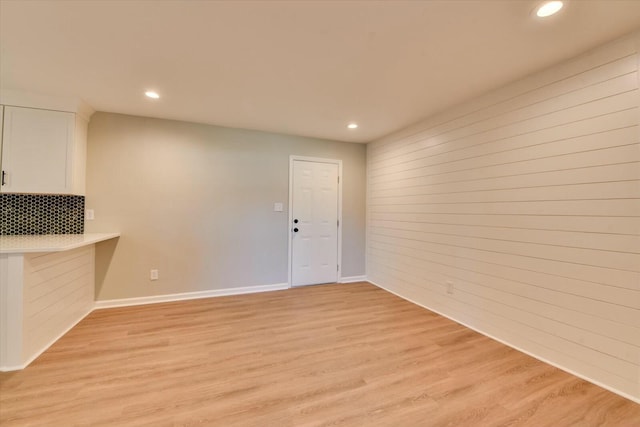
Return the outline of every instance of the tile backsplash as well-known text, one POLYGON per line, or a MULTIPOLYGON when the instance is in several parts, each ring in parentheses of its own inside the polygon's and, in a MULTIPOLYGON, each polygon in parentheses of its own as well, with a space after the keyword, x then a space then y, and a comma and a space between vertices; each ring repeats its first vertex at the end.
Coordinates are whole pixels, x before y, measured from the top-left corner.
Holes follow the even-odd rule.
POLYGON ((31 194, 0 194, 0 235, 27 235, 50 234, 82 234, 84 230, 84 196, 66 195, 31 194))

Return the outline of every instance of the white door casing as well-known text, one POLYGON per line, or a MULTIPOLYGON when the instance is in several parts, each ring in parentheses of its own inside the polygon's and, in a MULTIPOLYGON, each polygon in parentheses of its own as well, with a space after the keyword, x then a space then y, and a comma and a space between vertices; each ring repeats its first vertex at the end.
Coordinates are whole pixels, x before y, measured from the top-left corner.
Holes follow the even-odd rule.
POLYGON ((341 194, 340 187, 341 161, 335 160, 291 156, 290 168, 289 227, 290 238, 289 279, 290 286, 297 286, 336 282, 340 276, 340 225, 341 194))

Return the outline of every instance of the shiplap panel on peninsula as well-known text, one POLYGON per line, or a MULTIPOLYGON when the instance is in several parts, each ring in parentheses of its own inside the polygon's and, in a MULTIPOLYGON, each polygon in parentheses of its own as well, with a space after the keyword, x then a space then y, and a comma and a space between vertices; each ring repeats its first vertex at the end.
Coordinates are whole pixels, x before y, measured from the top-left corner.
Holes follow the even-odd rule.
POLYGON ((25 309, 23 315, 23 325, 25 341, 23 345, 23 357, 27 359, 38 354, 92 310, 94 305, 94 244, 67 251, 29 254, 25 255, 24 292, 25 309))
POLYGON ((374 283, 631 398, 640 400, 640 151, 638 69, 638 34, 634 34, 497 90, 368 145, 367 275, 374 283), (446 292, 452 282, 453 293, 446 292))

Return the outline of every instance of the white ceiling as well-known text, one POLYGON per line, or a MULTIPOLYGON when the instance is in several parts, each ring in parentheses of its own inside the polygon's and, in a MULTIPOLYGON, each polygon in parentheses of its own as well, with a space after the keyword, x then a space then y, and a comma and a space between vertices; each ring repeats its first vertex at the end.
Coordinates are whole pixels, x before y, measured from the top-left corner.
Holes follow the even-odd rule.
POLYGON ((441 110, 615 38, 640 27, 640 0, 570 0, 561 13, 544 22, 529 13, 540 2, 527 0, 411 1, 108 1, 0 0, 0 88, 80 97, 97 110, 359 142, 374 140, 441 110), (163 97, 154 102, 142 96, 145 89, 156 89, 163 97), (357 121, 361 127, 354 131, 345 128, 348 122, 357 121))

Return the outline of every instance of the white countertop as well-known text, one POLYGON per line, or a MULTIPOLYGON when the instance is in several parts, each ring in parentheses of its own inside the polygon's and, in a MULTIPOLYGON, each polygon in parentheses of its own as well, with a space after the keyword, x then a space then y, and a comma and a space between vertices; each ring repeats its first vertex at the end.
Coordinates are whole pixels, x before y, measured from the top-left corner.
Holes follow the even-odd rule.
POLYGON ((121 233, 89 233, 87 234, 53 235, 14 235, 0 236, 0 254, 6 254, 48 252, 58 252, 73 249, 118 237, 121 233))

